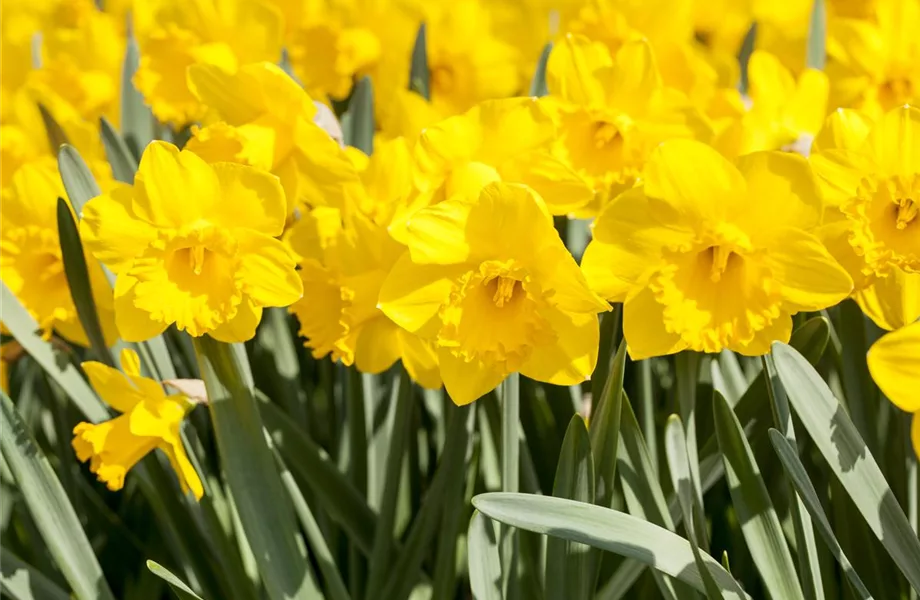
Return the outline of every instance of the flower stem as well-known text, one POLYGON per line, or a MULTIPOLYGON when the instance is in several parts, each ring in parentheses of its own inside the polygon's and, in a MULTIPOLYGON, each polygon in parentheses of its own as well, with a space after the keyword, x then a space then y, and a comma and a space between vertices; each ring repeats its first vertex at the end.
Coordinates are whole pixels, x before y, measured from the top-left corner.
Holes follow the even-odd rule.
MULTIPOLYGON (((501 469, 502 491, 507 492, 519 492, 519 433, 520 411, 520 383, 519 374, 513 372, 503 383, 501 387, 502 412, 501 425, 501 469)), ((504 597, 509 600, 517 597, 515 571, 518 540, 513 527, 503 525, 501 529, 501 556, 504 597)))

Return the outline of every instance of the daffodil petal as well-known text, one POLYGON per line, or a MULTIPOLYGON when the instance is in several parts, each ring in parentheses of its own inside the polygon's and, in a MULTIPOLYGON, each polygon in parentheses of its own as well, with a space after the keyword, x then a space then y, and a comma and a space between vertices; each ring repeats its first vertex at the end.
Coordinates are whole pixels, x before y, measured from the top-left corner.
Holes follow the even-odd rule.
POLYGON ((507 374, 493 365, 483 363, 476 360, 468 362, 457 356, 447 349, 441 348, 438 355, 441 374, 447 392, 454 403, 461 406, 471 403, 494 389, 504 380, 507 374))
POLYGON ((130 342, 141 342, 160 335, 168 326, 167 322, 153 320, 148 312, 138 309, 134 304, 135 297, 134 288, 138 280, 126 275, 119 275, 116 282, 115 295, 115 307, 116 325, 123 340, 130 342))
POLYGON ((134 387, 129 379, 121 372, 102 363, 94 361, 87 361, 82 363, 82 368, 93 388, 108 405, 121 413, 128 413, 136 405, 144 399, 141 391, 134 387))
POLYGON ((243 228, 256 231, 274 237, 278 236, 282 233, 287 215, 287 208, 284 191, 277 177, 268 173, 249 166, 231 163, 216 163, 212 166, 220 183, 221 207, 210 216, 212 221, 228 228, 243 228))
POLYGON ((244 342, 253 338, 262 315, 262 307, 254 304, 250 298, 244 297, 242 302, 238 306, 234 317, 208 332, 211 337, 221 342, 230 343, 244 342))
POLYGON ((418 265, 413 263, 408 250, 393 266, 380 291, 379 306, 387 316, 399 325, 411 332, 417 332, 437 315, 439 309, 448 299, 453 288, 453 278, 459 275, 463 267, 446 268, 438 265, 418 265))
POLYGON ((147 223, 134 217, 132 211, 133 190, 129 185, 117 184, 112 190, 91 200, 84 206, 80 223, 80 234, 85 247, 100 261, 108 266, 115 272, 119 272, 135 257, 142 253, 145 247, 156 238, 156 230, 147 223))
POLYGON ((551 309, 542 312, 557 339, 552 344, 535 345, 520 369, 521 374, 532 379, 556 385, 575 385, 581 383, 593 372, 596 365, 599 339, 599 326, 596 314, 574 315, 551 309))
POLYGON ((815 236, 797 229, 789 229, 782 236, 766 257, 766 263, 774 278, 782 284, 782 294, 785 308, 794 312, 822 309, 837 304, 849 295, 853 287, 852 280, 843 268, 832 258, 823 245, 815 236))
POLYGON ((379 314, 362 325, 357 337, 355 352, 355 364, 359 371, 366 373, 381 373, 390 367, 399 359, 401 354, 398 336, 399 327, 383 314, 379 314))
POLYGON ((664 324, 664 307, 656 300, 653 292, 648 288, 644 288, 634 296, 627 299, 624 305, 624 335, 627 342, 627 348, 630 356, 634 361, 659 356, 663 356, 676 353, 688 347, 687 343, 678 335, 667 331, 664 324))
POLYGON ((145 149, 135 178, 133 211, 136 216, 157 227, 176 228, 211 216, 219 200, 220 187, 218 178, 211 167, 200 158, 189 151, 181 151, 170 143, 155 140, 145 149))
POLYGON ((902 410, 914 413, 920 411, 920 396, 917 392, 920 387, 920 322, 915 322, 903 328, 885 335, 873 344, 869 351, 867 359, 869 370, 874 380, 884 394, 902 410))
POLYGON ((303 294, 302 282, 295 269, 295 259, 291 252, 283 243, 269 236, 250 230, 237 230, 236 235, 239 242, 239 276, 243 278, 245 291, 258 306, 289 306, 301 298, 303 294))

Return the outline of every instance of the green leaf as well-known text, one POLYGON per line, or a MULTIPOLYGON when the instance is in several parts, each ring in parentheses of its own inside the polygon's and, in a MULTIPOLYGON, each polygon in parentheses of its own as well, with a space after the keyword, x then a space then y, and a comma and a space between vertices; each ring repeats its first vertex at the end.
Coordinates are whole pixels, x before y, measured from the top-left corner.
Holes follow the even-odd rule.
POLYGON ((813 5, 809 24, 806 54, 806 67, 821 70, 825 69, 826 59, 826 12, 824 0, 813 0, 813 5))
POLYGON ((69 396, 88 420, 94 423, 109 419, 109 412, 89 386, 66 355, 58 354, 51 344, 42 339, 38 333, 39 327, 37 323, 9 289, 1 280, 2 290, 3 323, 26 351, 69 396))
POLYGON ((529 96, 542 97, 548 94, 546 79, 546 72, 548 60, 554 45, 550 42, 545 45, 542 51, 530 84, 529 96))
POLYGON ((38 107, 48 138, 51 153, 56 154, 61 146, 65 144, 69 144, 69 139, 61 126, 57 122, 49 110, 42 103, 38 103, 38 107))
POLYGON ((502 600, 501 581, 501 573, 497 539, 493 522, 478 511, 474 511, 470 524, 468 534, 468 565, 470 582, 473 598, 477 600, 502 600))
MULTIPOLYGON (((551 537, 546 544, 545 590, 548 598, 569 598, 573 600, 589 598, 594 587, 596 577, 594 565, 589 559, 590 547, 578 543, 551 537)), ((591 503, 595 501, 595 486, 594 459, 588 434, 583 418, 576 414, 571 419, 562 445, 553 488, 553 496, 591 503)))
POLYGON ((260 412, 279 452, 301 483, 309 486, 311 492, 332 520, 341 525, 351 540, 368 556, 371 552, 377 522, 376 516, 353 485, 338 469, 334 462, 276 405, 263 400, 260 404, 260 412))
POLYGON ((757 31, 757 25, 755 21, 750 27, 743 40, 738 59, 740 68, 740 74, 739 89, 742 94, 747 94, 749 88, 748 65, 750 57, 754 50, 756 41, 757 31))
POLYGON ((855 593, 862 600, 867 600, 872 597, 850 562, 836 538, 822 506, 819 498, 798 455, 797 449, 777 430, 771 429, 769 433, 770 439, 785 470, 808 511, 832 554, 840 565, 852 586, 855 593))
POLYGON ((370 77, 364 76, 357 83, 349 103, 348 109, 350 124, 347 137, 345 143, 360 150, 367 155, 372 155, 375 129, 374 110, 374 95, 372 83, 370 77))
POLYGON ((78 517, 54 471, 39 448, 7 395, 3 392, 0 404, 0 429, 4 432, 0 439, 0 448, 21 493, 25 504, 48 549, 76 597, 81 600, 114 600, 91 546, 82 528, 78 517))
MULTIPOLYGON (((633 559, 687 583, 702 593, 705 589, 688 541, 665 529, 641 519, 611 509, 565 499, 525 494, 499 493, 487 493, 473 497, 473 505, 484 514, 501 522, 531 531, 583 543, 633 559)), ((717 562, 707 555, 703 557, 704 562, 726 598, 747 598, 738 584, 717 562)))
POLYGON ((723 396, 715 391, 714 398, 714 422, 733 504, 748 548, 769 593, 772 598, 788 600, 803 599, 803 594, 796 577, 792 576, 796 570, 779 521, 740 422, 723 396))
POLYGON ((149 571, 158 577, 166 581, 173 593, 181 600, 204 600, 199 596, 180 579, 167 569, 158 563, 152 560, 147 560, 146 565, 149 571))
POLYGON ((115 364, 106 343, 97 312, 84 251, 78 230, 69 205, 62 197, 57 200, 57 221, 60 244, 65 275, 80 323, 86 334, 96 358, 107 365, 114 368, 115 364))
POLYGON ((138 163, 122 137, 105 117, 100 117, 101 135, 106 156, 111 167, 114 178, 119 181, 130 184, 134 183, 134 176, 138 167, 138 163))
MULTIPOLYGON (((596 493, 595 502, 602 506, 611 507, 613 502, 619 441, 622 398, 623 394, 622 390, 625 373, 626 345, 625 339, 620 342, 618 349, 611 360, 611 367, 601 395, 595 399, 595 404, 589 427, 592 451, 596 461, 596 493)), ((607 319, 614 315, 607 315, 607 319)))
MULTIPOLYGON (((66 600, 70 598, 69 594, 49 579, 43 574, 26 563, 5 547, 0 547, 0 591, 16 600, 66 600)), ((9 502, 9 497, 4 501, 9 502)))
POLYGON ((834 473, 849 495, 867 523, 914 589, 920 590, 920 543, 880 470, 878 465, 844 409, 818 374, 799 353, 787 345, 776 342, 772 347, 775 365, 791 405, 834 473))
POLYGON ((68 197, 77 215, 81 215, 84 205, 91 199, 101 194, 101 191, 91 172, 77 150, 68 144, 63 144, 58 152, 58 168, 68 197))
POLYGON ((248 540, 259 564, 259 570, 270 599, 306 598, 314 585, 306 558, 297 543, 295 517, 271 452, 265 440, 261 418, 253 394, 253 382, 243 344, 225 344, 204 336, 194 339, 201 374, 207 390, 215 438, 232 496, 248 540))
POLYGON ((677 494, 695 563, 702 577, 706 595, 709 600, 721 600, 722 596, 717 584, 710 573, 705 567, 695 532, 697 528, 694 524, 694 497, 687 446, 683 425, 677 415, 670 415, 665 430, 665 449, 673 486, 677 494))
POLYGON ((419 27, 412 51, 410 72, 409 89, 417 93, 427 100, 431 101, 430 90, 430 74, 427 56, 427 28, 424 22, 419 27))
POLYGON ((133 83, 133 77, 139 65, 140 52, 137 42, 133 35, 129 33, 122 70, 121 91, 121 129, 126 143, 135 158, 139 158, 147 145, 155 136, 154 128, 155 120, 151 109, 144 101, 143 95, 136 89, 133 83))

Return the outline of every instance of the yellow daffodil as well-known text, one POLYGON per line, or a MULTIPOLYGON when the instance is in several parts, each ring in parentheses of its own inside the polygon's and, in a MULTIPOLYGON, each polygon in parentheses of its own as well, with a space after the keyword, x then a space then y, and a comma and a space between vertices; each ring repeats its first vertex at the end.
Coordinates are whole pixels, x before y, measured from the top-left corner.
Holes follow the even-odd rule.
POLYGON ((909 273, 895 267, 887 276, 878 278, 868 287, 855 293, 854 298, 865 314, 871 318, 880 328, 890 331, 901 328, 908 324, 920 319, 920 273, 909 273))
MULTIPOLYGON (((79 320, 65 274, 58 233, 57 212, 58 198, 67 198, 54 161, 49 158, 22 165, 13 176, 11 185, 3 191, 0 209, 0 276, 5 284, 36 320, 47 336, 55 330, 68 340, 83 345, 89 344, 79 320)), ((113 309, 112 291, 97 261, 89 257, 87 264, 97 309, 106 339, 112 343, 116 337, 113 309)))
POLYGON ((459 196, 415 213, 408 227, 408 252, 397 261, 380 290, 380 305, 384 313, 401 326, 436 343, 441 376, 452 399, 459 404, 470 403, 497 386, 509 373, 517 371, 536 380, 562 385, 580 384, 594 369, 597 357, 598 329, 597 313, 610 307, 589 289, 584 277, 553 228, 551 216, 539 196, 526 186, 498 182, 487 185, 477 195, 459 196))
MULTIPOLYGON (((553 119, 534 98, 511 98, 484 102, 462 115, 451 117, 423 131, 414 149, 414 155, 417 167, 416 182, 419 193, 410 197, 408 206, 402 211, 407 218, 420 208, 448 199, 458 194, 473 195, 489 183, 501 180, 528 184, 540 193, 553 214, 564 214, 582 206, 591 199, 591 191, 574 171, 550 154, 550 145, 556 131, 553 119)), ((392 230, 397 239, 404 240, 405 222, 393 224, 392 230)))
POLYGON ((822 213, 821 197, 807 162, 799 156, 775 152, 755 153, 741 158, 735 166, 707 145, 688 140, 671 140, 656 148, 644 170, 642 185, 619 196, 598 216, 582 265, 591 287, 608 300, 624 302, 624 333, 634 359, 670 354, 686 349, 716 353, 726 348, 749 356, 767 353, 773 340, 789 340, 793 313, 832 306, 849 295, 853 283, 816 237, 806 231, 817 225, 822 213))
POLYGON ((290 307, 301 325, 301 333, 317 359, 328 354, 347 365, 355 364, 361 372, 380 373, 400 359, 412 378, 426 388, 438 388, 441 384, 435 351, 431 343, 398 326, 377 307, 380 288, 387 275, 406 248, 391 237, 387 230, 396 209, 411 189, 412 171, 411 155, 404 140, 396 139, 376 146, 375 152, 361 171, 362 186, 353 212, 343 225, 338 211, 326 208, 316 209, 297 222, 285 238, 299 258, 299 274, 303 280, 304 298, 290 307))
POLYGON ((86 247, 117 274, 114 303, 118 330, 126 341, 142 341, 158 335, 172 323, 196 337, 207 333, 220 341, 235 342, 251 339, 265 306, 287 306, 301 297, 302 289, 291 252, 273 236, 281 235, 286 217, 284 193, 276 177, 251 167, 230 163, 209 164, 189 151, 181 151, 167 142, 152 142, 142 156, 134 186, 119 186, 85 205, 81 231, 86 247))
POLYGON ((152 0, 134 4, 134 26, 141 52, 140 64, 133 80, 159 120, 179 127, 202 118, 206 111, 189 89, 186 78, 187 67, 206 63, 232 72, 241 65, 261 61, 275 62, 280 59, 284 24, 279 10, 266 0, 152 0))
POLYGON ((203 496, 203 486, 185 451, 180 436, 181 422, 194 405, 188 397, 180 394, 167 396, 158 382, 141 375, 138 354, 126 348, 121 355, 121 371, 95 361, 81 363, 94 389, 106 403, 121 414, 116 418, 96 424, 82 422, 74 428, 72 445, 80 462, 90 461, 90 470, 113 491, 121 490, 128 471, 149 453, 158 448, 166 454, 184 491, 191 491, 197 500, 203 496))
POLYGON ((911 429, 911 437, 915 452, 920 458, 920 395, 916 392, 920 386, 920 322, 914 322, 881 337, 870 349, 867 359, 869 370, 875 382, 888 399, 900 409, 913 414, 911 429))
POLYGON ((688 104, 681 93, 663 86, 649 43, 642 40, 628 42, 612 57, 605 46, 582 37, 570 35, 553 49, 548 65, 547 82, 550 93, 549 103, 557 110, 560 127, 554 150, 555 155, 576 170, 593 187, 595 199, 589 209, 596 211, 619 192, 633 185, 652 149, 665 139, 687 137, 706 139, 712 134, 697 110, 688 104))
POLYGON ((813 69, 806 69, 796 78, 774 55, 759 50, 752 53, 748 65, 750 109, 738 123, 738 147, 728 155, 745 154, 762 150, 797 149, 807 152, 812 140, 823 125, 827 110, 828 84, 827 76, 823 72, 813 69))
POLYGON ((846 236, 857 258, 853 260, 866 278, 865 285, 876 277, 883 277, 896 267, 912 272, 920 271, 920 157, 920 110, 905 105, 888 112, 870 128, 865 120, 850 113, 839 113, 831 119, 828 133, 819 137, 812 163, 822 179, 829 201, 838 203, 846 219, 846 225, 838 225, 837 237, 846 236))
POLYGON ((278 176, 284 188, 288 204, 286 213, 290 214, 299 206, 331 205, 341 207, 348 184, 357 184, 357 176, 353 167, 328 134, 315 123, 317 108, 302 88, 278 67, 270 63, 255 63, 232 73, 211 65, 196 65, 189 68, 189 85, 193 93, 220 121, 197 131, 187 147, 210 162, 236 162, 271 171, 278 176))
POLYGON ((828 53, 830 58, 827 68, 831 83, 832 100, 835 105, 856 108, 876 116, 906 103, 916 102, 920 88, 920 41, 916 34, 920 24, 920 6, 915 0, 886 0, 878 3, 874 20, 845 18, 831 20, 828 29, 828 53))

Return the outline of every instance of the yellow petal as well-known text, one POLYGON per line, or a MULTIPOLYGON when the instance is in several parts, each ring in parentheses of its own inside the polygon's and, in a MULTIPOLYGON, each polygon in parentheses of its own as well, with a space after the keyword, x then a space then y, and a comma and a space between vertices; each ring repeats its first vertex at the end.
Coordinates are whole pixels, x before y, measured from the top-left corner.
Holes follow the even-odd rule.
POLYGON ((90 470, 96 474, 98 479, 106 484, 110 490, 117 491, 123 487, 126 474, 142 458, 156 447, 157 438, 134 436, 130 430, 129 415, 122 415, 116 418, 94 425, 83 422, 73 429, 74 437, 72 445, 80 461, 90 460, 90 470))
POLYGON ((873 379, 885 395, 898 407, 908 412, 920 412, 920 396, 917 392, 920 387, 920 322, 916 322, 885 335, 873 344, 869 351, 867 359, 869 369, 873 379))
POLYGON ((809 230, 819 224, 823 211, 822 199, 816 180, 807 160, 797 154, 769 151, 749 154, 738 159, 737 166, 746 180, 748 193, 735 206, 735 210, 727 216, 753 238, 767 238, 778 229, 793 227, 809 230))
POLYGON ((400 357, 401 351, 398 334, 400 328, 382 313, 362 325, 358 335, 355 353, 355 364, 359 371, 366 373, 381 373, 393 365, 400 357))
POLYGON ((817 134, 821 128, 827 111, 829 88, 828 77, 824 72, 808 68, 800 76, 793 94, 787 101, 785 115, 785 124, 794 132, 800 135, 807 134, 813 136, 817 134))
POLYGON ((748 65, 748 74, 750 85, 749 94, 755 104, 764 104, 770 107, 783 106, 795 91, 795 82, 792 75, 776 56, 765 51, 757 50, 751 54, 748 65))
POLYGON ((127 413, 137 404, 144 401, 144 395, 131 382, 125 374, 102 363, 94 361, 88 361, 81 364, 93 388, 106 403, 116 410, 122 413, 127 413))
POLYGON ((737 199, 743 197, 747 185, 738 169, 712 148, 700 142, 674 139, 663 143, 655 149, 648 161, 644 173, 646 195, 664 201, 664 207, 673 211, 683 220, 694 222, 705 216, 725 217, 729 207, 733 208, 737 199))
POLYGON ((541 314, 547 319, 556 338, 553 343, 536 345, 520 369, 521 374, 538 381, 559 385, 575 385, 581 383, 593 372, 596 365, 599 339, 599 328, 597 316, 593 314, 585 315, 568 314, 552 309, 544 309, 541 314))
POLYGON ((617 52, 613 77, 606 78, 605 89, 609 104, 619 110, 631 115, 644 114, 648 109, 648 105, 653 99, 653 95, 661 86, 661 79, 651 47, 647 40, 641 39, 625 43, 617 52))
POLYGON ((548 61, 546 77, 548 89, 553 96, 557 96, 568 102, 580 105, 603 104, 605 99, 603 87, 596 75, 597 71, 611 68, 613 63, 609 50, 599 42, 590 41, 584 36, 567 34, 562 43, 554 45, 548 61))
POLYGON ((664 307, 658 303, 652 291, 648 288, 644 288, 634 296, 627 299, 624 305, 624 336, 627 342, 627 349, 632 360, 637 360, 676 353, 688 347, 687 343, 682 340, 679 335, 667 331, 664 324, 664 307))
POLYGON ((400 342, 402 363, 412 379, 425 389, 439 389, 442 384, 438 361, 438 354, 432 344, 425 341, 416 335, 401 328, 397 332, 400 342))
POLYGON ((230 163, 217 163, 212 166, 220 185, 220 209, 210 216, 211 221, 229 228, 243 228, 253 230, 274 237, 282 233, 287 214, 287 210, 284 192, 277 177, 252 167, 230 163))
POLYGON ((471 247, 473 242, 469 240, 466 232, 471 213, 476 204, 465 199, 455 198, 429 207, 416 212, 407 223, 408 243, 413 262, 420 264, 441 264, 445 265, 463 263, 471 258, 471 247))
POLYGON ((865 257, 858 254, 850 242, 850 237, 852 233, 852 224, 846 219, 841 217, 831 221, 817 228, 814 233, 819 238, 833 258, 847 271, 854 283, 854 291, 864 289, 871 284, 874 277, 866 274, 867 268, 865 257))
POLYGON ((136 216, 157 227, 178 228, 212 216, 221 199, 219 181, 213 169, 199 157, 188 151, 181 152, 169 142, 153 141, 146 149, 141 159, 138 171, 135 177, 135 194, 132 207, 136 216))
POLYGON ((494 389, 504 380, 507 374, 491 365, 477 361, 467 362, 453 354, 449 349, 441 348, 438 355, 441 374, 447 392, 454 403, 460 406, 471 403, 494 389))
POLYGON ((885 175, 909 178, 916 175, 920 161, 920 109, 909 106, 902 106, 894 109, 885 114, 873 127, 866 141, 867 147, 885 175))
POLYGON ((236 236, 239 243, 239 269, 237 274, 242 280, 245 291, 258 306, 289 306, 301 298, 303 294, 302 282, 295 269, 296 265, 295 259, 290 250, 281 242, 264 234, 248 230, 239 230, 236 236))
POLYGON ((130 186, 118 184, 106 194, 94 198, 85 205, 80 223, 80 234, 85 247, 100 261, 107 265, 116 273, 127 267, 157 235, 155 229, 143 221, 136 219, 132 213, 133 190, 130 186))
POLYGON ((811 154, 820 153, 832 149, 857 150, 862 146, 871 128, 871 121, 868 116, 853 109, 838 108, 826 118, 811 147, 811 154))
POLYGON ((184 492, 191 491, 196 500, 200 500, 204 493, 203 486, 199 476, 190 461, 180 440, 172 444, 161 444, 160 447, 166 454, 179 480, 181 488, 184 492))
POLYGON ((244 297, 240 304, 234 317, 208 332, 211 337, 219 341, 227 343, 245 342, 253 338, 262 315, 262 307, 254 304, 250 298, 244 297))
POLYGON ((138 281, 134 278, 123 274, 118 276, 116 282, 114 302, 115 306, 116 325, 122 339, 128 342, 142 342, 161 334, 168 327, 169 323, 152 319, 149 312, 138 309, 134 304, 135 296, 134 289, 138 281))
POLYGON ((777 283, 782 286, 781 291, 784 302, 784 308, 793 312, 819 310, 837 304, 848 296, 852 290, 852 280, 846 272, 830 255, 822 244, 815 236, 797 229, 788 229, 783 235, 776 238, 776 244, 767 254, 765 262, 777 283))
POLYGON ((810 156, 809 160, 819 181, 824 198, 828 205, 839 206, 851 198, 855 197, 862 177, 866 159, 859 151, 842 149, 830 149, 810 156))
POLYGON ((730 349, 745 356, 761 356, 770 352, 772 343, 776 340, 787 344, 791 336, 792 328, 792 318, 787 314, 783 313, 776 318, 766 327, 755 332, 753 340, 745 344, 732 347, 730 349))
POLYGON ((412 262, 408 250, 395 264, 380 289, 379 306, 386 315, 400 326, 411 332, 417 332, 437 315, 439 307, 447 301, 454 286, 454 278, 459 276, 461 270, 438 265, 418 265, 412 262))
POLYGON ((195 64, 187 68, 188 87, 198 100, 219 114, 220 118, 232 125, 238 126, 256 119, 266 111, 259 88, 239 86, 234 73, 219 66, 210 64, 195 64))
POLYGON ((895 267, 888 276, 877 278, 869 287, 854 294, 854 298, 865 314, 871 318, 880 328, 891 331, 902 327, 920 319, 920 273, 909 273, 895 267))

